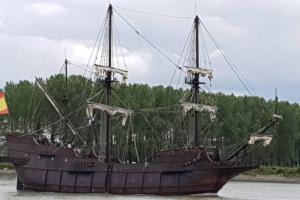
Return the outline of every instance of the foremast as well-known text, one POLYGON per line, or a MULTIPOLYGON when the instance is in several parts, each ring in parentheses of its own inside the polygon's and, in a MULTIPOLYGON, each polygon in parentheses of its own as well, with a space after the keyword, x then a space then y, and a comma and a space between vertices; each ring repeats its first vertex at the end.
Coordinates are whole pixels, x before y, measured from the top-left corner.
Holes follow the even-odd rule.
MULTIPOLYGON (((109 24, 108 31, 108 67, 111 68, 112 66, 112 21, 112 15, 113 13, 112 6, 110 3, 108 10, 109 24)), ((105 146, 106 152, 105 161, 108 162, 110 162, 110 155, 111 139, 110 141, 111 133, 110 135, 111 129, 111 118, 108 112, 106 112, 106 130, 105 128, 106 134, 106 148, 105 146)), ((106 73, 105 83, 106 91, 106 104, 110 106, 111 104, 112 94, 111 96, 112 77, 112 72, 108 70, 106 73)))
POLYGON ((200 67, 199 44, 199 36, 200 20, 197 14, 193 24, 194 34, 194 44, 191 44, 191 48, 192 55, 189 55, 192 57, 191 61, 187 67, 187 76, 185 79, 185 83, 191 85, 193 92, 193 98, 192 103, 185 102, 181 102, 185 115, 187 111, 192 110, 194 111, 194 146, 199 146, 199 131, 200 121, 199 123, 200 114, 199 112, 205 111, 210 113, 211 119, 215 118, 215 113, 217 110, 217 108, 212 106, 204 105, 199 104, 199 98, 200 85, 205 84, 205 82, 200 81, 200 77, 204 78, 205 77, 212 79, 213 75, 212 74, 212 70, 202 67, 200 67))

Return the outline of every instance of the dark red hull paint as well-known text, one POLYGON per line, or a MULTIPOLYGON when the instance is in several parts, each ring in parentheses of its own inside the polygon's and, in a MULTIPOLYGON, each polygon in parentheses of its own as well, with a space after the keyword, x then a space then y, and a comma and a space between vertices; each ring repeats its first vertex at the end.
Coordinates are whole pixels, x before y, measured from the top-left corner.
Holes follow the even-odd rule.
POLYGON ((74 154, 73 149, 61 148, 48 145, 41 145, 34 142, 33 138, 29 136, 19 137, 13 134, 6 136, 9 158, 15 158, 26 159, 29 161, 25 164, 16 164, 16 168, 18 177, 18 189, 55 192, 82 193, 103 193, 126 194, 146 194, 169 195, 187 194, 210 193, 216 193, 233 177, 240 173, 256 167, 237 163, 227 163, 211 160, 216 156, 213 150, 208 152, 203 150, 203 148, 179 149, 158 152, 154 156, 151 162, 147 164, 109 163, 100 162, 95 158, 85 157, 79 158, 74 154), (203 152, 199 158, 199 152, 203 152))

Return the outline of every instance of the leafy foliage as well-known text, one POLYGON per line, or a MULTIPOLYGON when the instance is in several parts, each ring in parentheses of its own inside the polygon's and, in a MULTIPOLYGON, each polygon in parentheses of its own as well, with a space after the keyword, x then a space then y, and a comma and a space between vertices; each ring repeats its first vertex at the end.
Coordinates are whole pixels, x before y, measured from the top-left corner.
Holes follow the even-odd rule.
MULTIPOLYGON (((125 151, 134 156, 135 149, 133 144, 128 147, 129 139, 128 131, 132 132, 139 156, 143 160, 148 157, 157 149, 174 148, 191 145, 193 135, 192 124, 188 117, 193 117, 193 113, 189 113, 185 119, 180 112, 179 101, 190 91, 160 86, 151 87, 147 85, 137 84, 119 84, 113 88, 113 105, 133 109, 134 113, 132 118, 133 130, 130 126, 130 121, 124 128, 119 124, 119 117, 113 117, 113 128, 112 132, 115 140, 113 144, 114 154, 124 159, 125 151)), ((205 103, 210 102, 218 107, 218 116, 214 123, 210 123, 207 115, 202 114, 200 118, 201 130, 201 144, 225 147, 229 152, 231 147, 235 147, 249 135, 265 125, 269 122, 275 102, 258 97, 227 95, 221 93, 211 94, 202 93, 200 100, 205 103)), ((0 117, 1 131, 15 131, 40 133, 40 127, 46 128, 52 133, 69 138, 70 132, 48 102, 36 85, 28 81, 22 81, 18 83, 8 82, 5 87, 5 92, 10 113, 5 124, 6 117, 0 117)), ((95 102, 104 102, 104 93, 103 86, 98 82, 94 82, 81 76, 69 76, 68 81, 68 89, 65 88, 65 80, 61 73, 45 80, 46 87, 59 106, 68 116, 70 120, 88 143, 92 143, 96 136, 100 141, 104 125, 100 122, 95 122, 94 127, 89 126, 85 111, 86 99, 95 102), (66 98, 68 103, 67 109, 63 104, 66 98)), ((285 118, 279 125, 277 129, 271 132, 275 136, 269 148, 256 149, 255 159, 261 159, 268 165, 291 166, 299 165, 300 157, 300 105, 286 102, 279 102, 280 113, 285 118)), ((103 115, 99 114, 96 119, 102 119, 103 115)))

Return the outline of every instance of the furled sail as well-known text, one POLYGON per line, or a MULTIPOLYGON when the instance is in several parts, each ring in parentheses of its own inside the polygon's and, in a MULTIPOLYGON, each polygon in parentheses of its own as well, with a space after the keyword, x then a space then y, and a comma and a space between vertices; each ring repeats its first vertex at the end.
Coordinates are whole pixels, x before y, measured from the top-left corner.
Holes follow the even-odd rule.
POLYGON ((274 119, 272 120, 279 121, 283 120, 283 116, 277 114, 273 114, 272 118, 274 119))
POLYGON ((87 117, 92 120, 94 119, 94 110, 99 110, 107 113, 112 116, 118 114, 122 115, 122 126, 125 126, 128 118, 133 112, 133 110, 116 107, 110 106, 104 104, 98 103, 88 103, 86 110, 87 117))
POLYGON ((95 64, 95 66, 96 76, 101 78, 104 79, 109 71, 112 75, 112 77, 113 77, 118 74, 119 75, 122 77, 123 81, 126 81, 128 77, 128 71, 126 70, 121 69, 117 68, 111 67, 95 64))
POLYGON ((190 67, 186 67, 187 71, 187 74, 192 75, 198 74, 203 77, 207 77, 206 76, 210 79, 214 78, 213 77, 213 70, 209 69, 202 68, 190 67))
POLYGON ((248 144, 254 144, 258 141, 263 141, 263 146, 265 147, 269 145, 271 143, 272 139, 272 135, 266 135, 252 134, 250 137, 249 142, 248 140, 248 144))
POLYGON ((187 112, 191 110, 197 111, 200 112, 208 112, 210 116, 210 119, 213 121, 216 117, 217 107, 213 106, 206 105, 193 103, 187 102, 181 102, 181 107, 183 108, 183 112, 185 116, 187 112))

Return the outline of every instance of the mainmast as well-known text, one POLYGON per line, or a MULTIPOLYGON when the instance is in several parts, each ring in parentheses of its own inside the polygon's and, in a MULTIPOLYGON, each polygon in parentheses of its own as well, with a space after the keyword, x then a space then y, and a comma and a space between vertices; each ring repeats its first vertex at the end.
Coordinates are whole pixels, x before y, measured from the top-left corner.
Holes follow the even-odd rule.
POLYGON ((277 86, 275 89, 275 103, 274 114, 278 114, 278 99, 277 90, 277 86))
MULTIPOLYGON (((108 67, 112 68, 112 11, 112 5, 110 4, 108 9, 109 25, 109 30, 108 37, 109 35, 108 50, 108 67)), ((111 118, 108 112, 106 112, 106 156, 105 160, 106 162, 110 162, 110 145, 111 147, 110 141, 111 133, 110 135, 111 123, 111 118)), ((107 105, 111 105, 111 92, 112 76, 111 71, 107 71, 105 80, 106 94, 106 103, 107 105)))
POLYGON ((67 105, 68 101, 67 103, 68 99, 68 93, 67 95, 68 91, 68 61, 69 60, 65 59, 65 89, 64 100, 63 98, 64 102, 65 112, 67 115, 68 103, 67 105))
MULTIPOLYGON (((196 46, 196 68, 199 68, 199 18, 200 17, 196 16, 194 22, 195 29, 196 35, 195 41, 196 43, 195 48, 196 46)), ((196 72, 193 83, 194 93, 194 103, 197 104, 198 102, 199 84, 199 74, 197 73, 196 72)), ((198 138, 198 113, 195 109, 194 116, 195 133, 194 138, 195 146, 198 146, 199 143, 198 138)))
MULTIPOLYGON (((68 61, 69 60, 65 59, 65 86, 64 99, 63 97, 64 111, 65 115, 69 114, 68 113, 68 61)), ((68 140, 67 129, 67 122, 65 119, 64 129, 65 139, 64 143, 68 142, 69 138, 68 140)))
MULTIPOLYGON (((105 118, 105 131, 103 131, 105 136, 105 144, 101 145, 99 143, 99 157, 101 160, 102 154, 100 148, 105 145, 105 159, 104 161, 108 163, 112 160, 111 156, 112 156, 111 150, 112 146, 112 132, 111 128, 112 118, 113 115, 118 115, 122 117, 122 126, 125 126, 127 120, 133 112, 132 110, 116 107, 112 105, 112 90, 113 84, 119 82, 118 79, 121 78, 125 81, 128 75, 128 71, 124 69, 119 68, 119 66, 115 66, 116 63, 114 62, 113 55, 114 44, 113 39, 113 8, 111 3, 108 8, 107 15, 105 23, 104 31, 104 38, 99 40, 99 44, 98 49, 102 48, 100 60, 97 60, 97 55, 94 63, 95 69, 95 77, 103 83, 105 90, 105 101, 103 105, 101 102, 95 102, 87 101, 87 116, 92 123, 95 118, 95 112, 100 111, 104 114, 105 118), (95 62, 99 62, 98 64, 95 62)), ((100 138, 100 143, 103 141, 100 138)), ((100 133, 101 138, 101 132, 100 133)))

